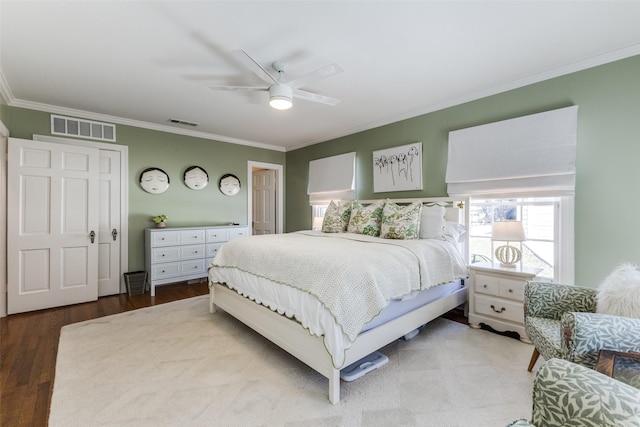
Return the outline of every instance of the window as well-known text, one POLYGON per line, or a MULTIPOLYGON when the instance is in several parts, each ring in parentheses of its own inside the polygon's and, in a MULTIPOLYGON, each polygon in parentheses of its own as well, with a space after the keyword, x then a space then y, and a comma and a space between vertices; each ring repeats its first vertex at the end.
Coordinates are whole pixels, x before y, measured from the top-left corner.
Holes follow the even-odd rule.
POLYGON ((502 242, 492 242, 491 237, 491 229, 494 221, 505 220, 518 220, 523 222, 527 241, 512 244, 519 245, 522 252, 521 264, 525 266, 543 268, 540 277, 544 279, 573 283, 573 197, 539 197, 537 198, 516 198, 482 199, 474 198, 470 200, 470 222, 469 226, 470 242, 470 262, 495 261, 494 249, 502 242))

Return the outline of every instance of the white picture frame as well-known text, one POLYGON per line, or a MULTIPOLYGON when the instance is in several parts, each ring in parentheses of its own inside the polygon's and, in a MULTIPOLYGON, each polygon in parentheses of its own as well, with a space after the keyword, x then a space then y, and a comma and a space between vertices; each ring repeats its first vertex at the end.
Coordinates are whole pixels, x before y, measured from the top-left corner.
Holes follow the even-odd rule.
POLYGON ((422 142, 414 143, 373 152, 373 177, 374 193, 400 191, 423 190, 422 169, 422 142))

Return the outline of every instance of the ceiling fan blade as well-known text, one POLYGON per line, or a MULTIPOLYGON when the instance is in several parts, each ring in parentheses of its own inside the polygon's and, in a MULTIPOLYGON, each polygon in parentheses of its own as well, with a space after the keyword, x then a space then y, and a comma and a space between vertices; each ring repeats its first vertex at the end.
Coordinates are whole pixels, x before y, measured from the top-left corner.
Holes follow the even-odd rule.
POLYGON ((296 89, 307 85, 313 81, 322 79, 339 73, 345 71, 339 64, 334 63, 307 74, 291 81, 287 83, 296 89))
POLYGON ((246 86, 211 86, 210 89, 215 90, 235 91, 236 90, 258 91, 268 91, 268 87, 246 86))
POLYGON ((241 50, 237 50, 231 52, 235 59, 237 60, 248 69, 254 73, 263 80, 269 84, 278 83, 277 79, 258 63, 249 55, 245 51, 241 50))
POLYGON ((293 95, 294 97, 311 101, 325 104, 329 105, 334 106, 338 105, 341 101, 341 100, 318 94, 306 91, 304 91, 297 89, 293 89, 293 95))

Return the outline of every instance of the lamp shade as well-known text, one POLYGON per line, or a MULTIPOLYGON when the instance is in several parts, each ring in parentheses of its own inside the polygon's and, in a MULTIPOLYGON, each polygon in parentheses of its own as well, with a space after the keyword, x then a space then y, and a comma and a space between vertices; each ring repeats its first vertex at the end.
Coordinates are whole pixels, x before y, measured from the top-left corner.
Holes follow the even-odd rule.
POLYGON ((499 221, 493 223, 492 230, 492 240, 497 241, 522 241, 526 240, 524 229, 521 221, 499 221))
POLYGON ((284 110, 288 109, 292 107, 292 102, 293 92, 292 87, 281 84, 274 84, 269 87, 269 91, 270 99, 269 103, 271 107, 280 110, 284 110))

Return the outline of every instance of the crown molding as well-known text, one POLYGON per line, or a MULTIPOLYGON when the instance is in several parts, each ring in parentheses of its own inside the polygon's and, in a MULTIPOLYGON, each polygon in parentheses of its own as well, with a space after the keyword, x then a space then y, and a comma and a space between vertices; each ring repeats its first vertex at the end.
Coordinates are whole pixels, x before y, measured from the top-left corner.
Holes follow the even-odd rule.
POLYGON ((434 112, 519 88, 554 78, 635 56, 640 54, 640 44, 635 44, 627 47, 577 61, 547 70, 500 85, 491 87, 459 97, 450 99, 441 103, 429 105, 423 108, 392 116, 380 120, 344 130, 338 134, 328 135, 304 143, 289 147, 287 151, 294 150, 376 128, 382 126, 434 112))

